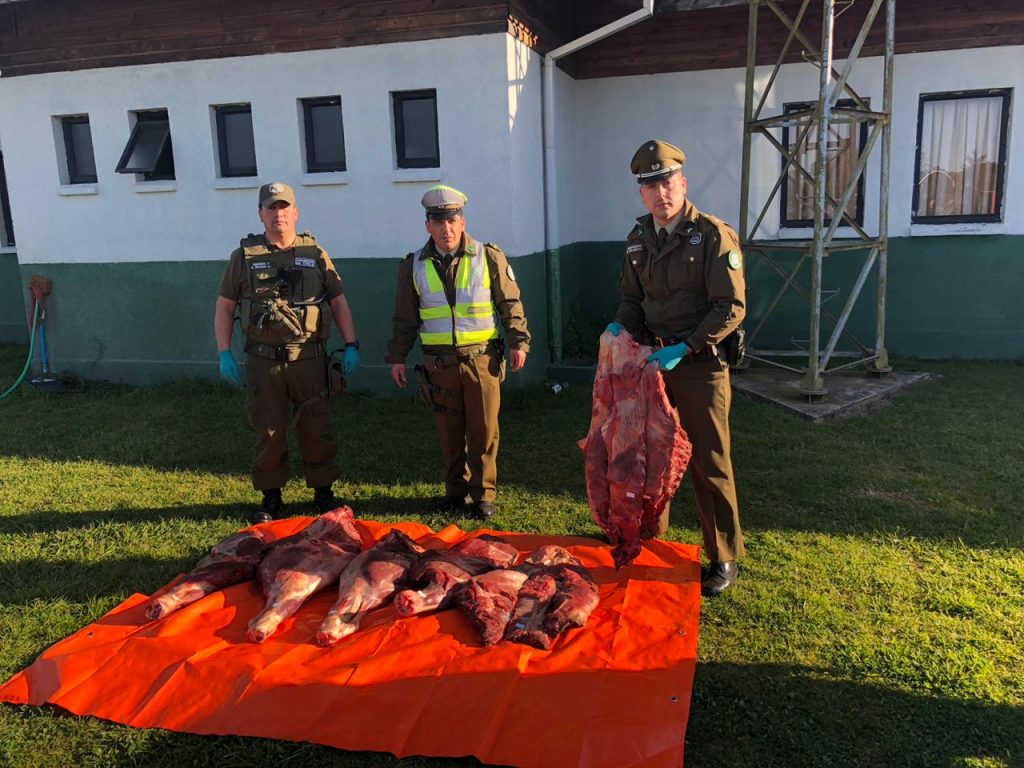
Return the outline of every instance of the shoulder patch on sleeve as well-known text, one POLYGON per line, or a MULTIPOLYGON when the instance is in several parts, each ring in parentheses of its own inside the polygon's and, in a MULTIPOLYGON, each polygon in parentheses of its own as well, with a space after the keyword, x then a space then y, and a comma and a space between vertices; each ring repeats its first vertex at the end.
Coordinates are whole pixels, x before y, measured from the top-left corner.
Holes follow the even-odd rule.
POLYGON ((506 268, 506 273, 509 279, 514 282, 516 280, 513 269, 510 263, 507 263, 506 268))
POLYGON ((729 251, 728 256, 728 264, 730 269, 737 270, 742 267, 742 256, 740 251, 734 249, 729 251))

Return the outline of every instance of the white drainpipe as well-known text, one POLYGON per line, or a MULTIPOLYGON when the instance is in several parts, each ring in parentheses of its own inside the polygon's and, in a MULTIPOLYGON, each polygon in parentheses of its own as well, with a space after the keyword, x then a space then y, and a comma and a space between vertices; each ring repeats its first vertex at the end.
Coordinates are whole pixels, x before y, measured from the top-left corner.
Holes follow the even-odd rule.
POLYGON ((560 59, 646 19, 653 15, 654 0, 643 0, 643 7, 638 10, 551 51, 544 57, 543 66, 542 100, 544 200, 545 210, 544 242, 548 268, 548 304, 553 364, 561 364, 563 355, 561 298, 560 291, 560 260, 553 252, 559 245, 556 211, 557 185, 554 157, 556 146, 554 83, 556 63, 560 59))

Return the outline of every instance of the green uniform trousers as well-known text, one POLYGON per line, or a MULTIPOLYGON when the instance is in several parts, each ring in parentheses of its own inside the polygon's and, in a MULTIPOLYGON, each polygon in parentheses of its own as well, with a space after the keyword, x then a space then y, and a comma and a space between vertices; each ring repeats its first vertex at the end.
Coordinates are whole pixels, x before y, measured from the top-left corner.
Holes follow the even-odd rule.
POLYGON ((497 458, 499 443, 499 416, 501 393, 501 362, 492 350, 468 359, 440 358, 424 354, 424 365, 431 385, 435 407, 435 424, 440 437, 444 465, 446 494, 452 496, 469 495, 473 502, 494 502, 496 498, 497 458))
MULTIPOLYGON (((670 400, 677 409, 682 426, 694 448, 687 474, 692 478, 706 556, 713 561, 728 561, 743 557, 745 553, 740 525, 731 454, 729 415, 731 404, 730 373, 727 365, 712 355, 703 355, 694 360, 684 359, 673 370, 662 372, 670 400)), ((667 506, 658 524, 657 536, 663 534, 668 528, 670 511, 667 506)))
MULTIPOLYGON (((327 383, 326 358, 322 356, 287 362, 248 354, 246 369, 248 395, 247 417, 259 437, 252 479, 255 490, 282 488, 291 474, 288 457, 287 434, 294 408, 323 392, 327 383)), ((329 431, 330 401, 325 397, 299 410, 296 426, 298 441, 307 486, 313 488, 331 485, 337 477, 336 446, 329 431)))

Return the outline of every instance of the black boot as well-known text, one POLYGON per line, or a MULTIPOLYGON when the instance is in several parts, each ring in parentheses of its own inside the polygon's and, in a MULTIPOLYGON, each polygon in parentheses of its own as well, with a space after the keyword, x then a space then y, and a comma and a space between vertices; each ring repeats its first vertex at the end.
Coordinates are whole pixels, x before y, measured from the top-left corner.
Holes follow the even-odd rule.
POLYGON ((321 514, 334 510, 340 505, 333 493, 332 486, 329 485, 320 487, 314 489, 313 504, 321 514))
POLYGON ((280 489, 268 489, 263 491, 263 499, 260 507, 250 515, 250 522, 255 525, 268 522, 272 520, 276 517, 281 517, 284 507, 280 489))
POLYGON ((738 570, 735 559, 728 561, 712 561, 703 575, 701 583, 701 595, 708 597, 716 597, 735 584, 738 570))
POLYGON ((435 506, 435 511, 439 513, 446 513, 459 511, 471 502, 465 494, 461 495, 454 495, 450 494, 436 499, 435 506))
POLYGON ((489 520, 496 513, 496 507, 493 502, 483 501, 474 503, 473 508, 474 517, 484 521, 489 520))

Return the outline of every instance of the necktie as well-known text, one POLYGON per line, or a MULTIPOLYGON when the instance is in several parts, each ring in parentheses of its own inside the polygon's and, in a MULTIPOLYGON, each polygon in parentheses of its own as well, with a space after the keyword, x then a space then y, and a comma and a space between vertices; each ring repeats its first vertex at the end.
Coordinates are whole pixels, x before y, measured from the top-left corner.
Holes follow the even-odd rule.
POLYGON ((668 238, 668 234, 667 230, 663 228, 659 228, 657 236, 657 247, 660 252, 666 244, 668 238))

